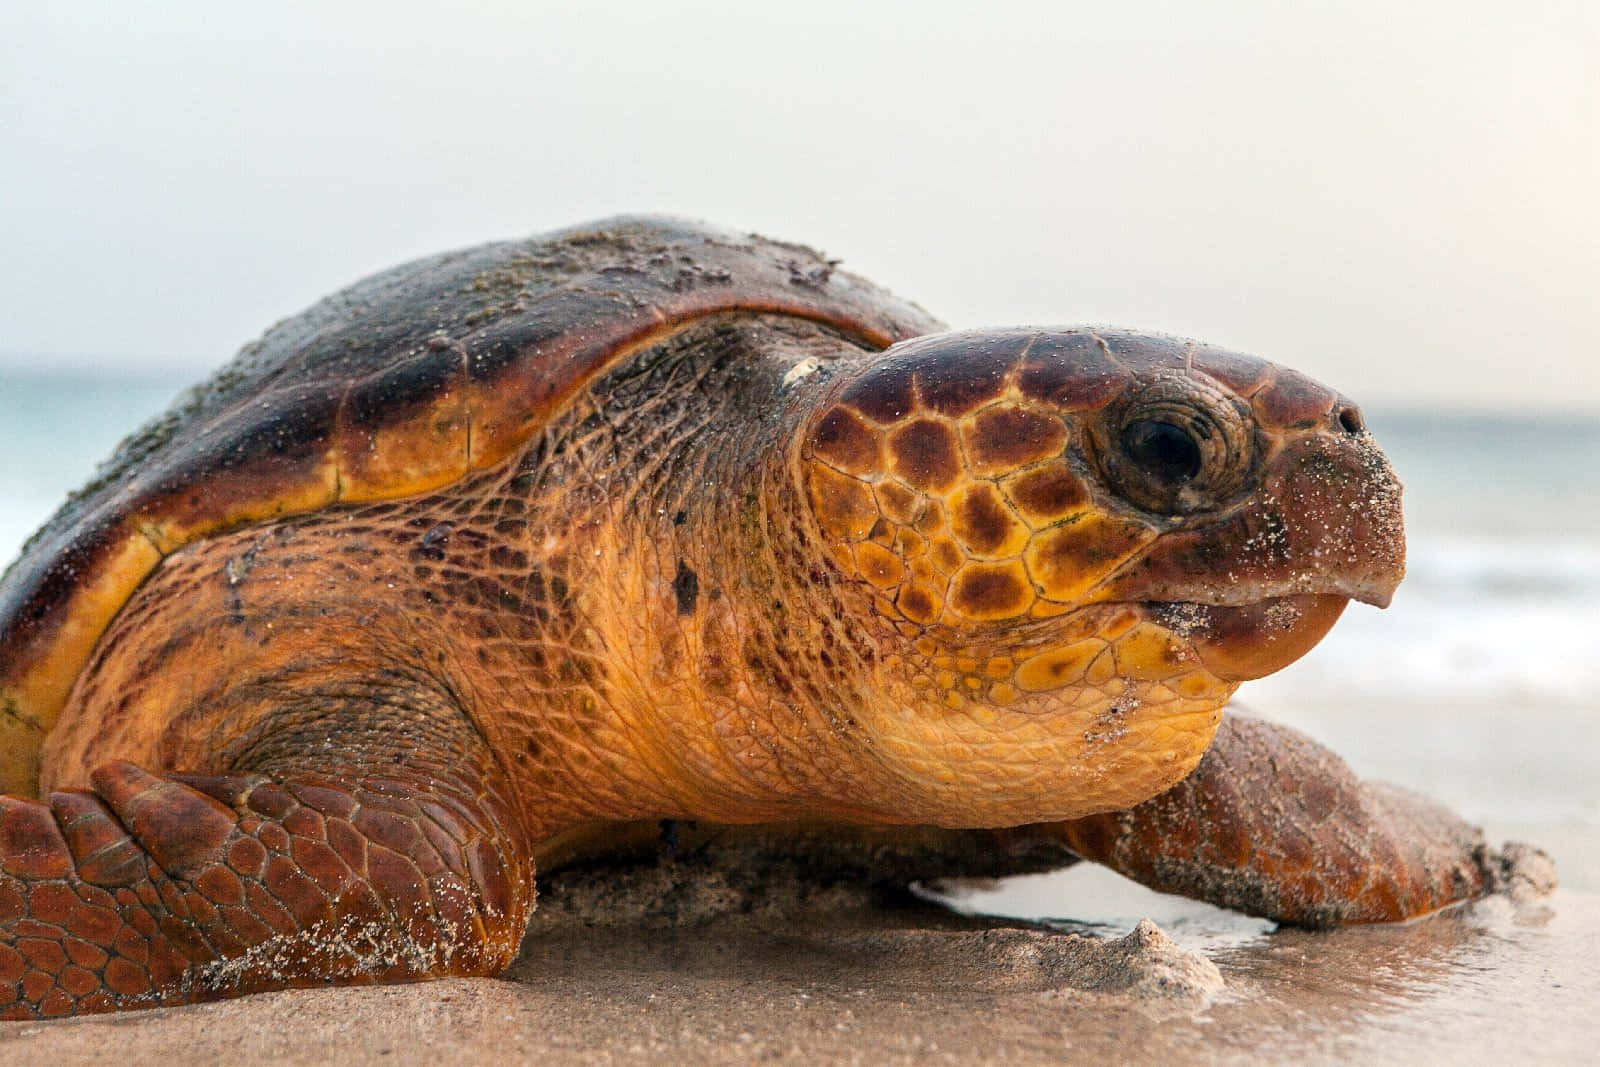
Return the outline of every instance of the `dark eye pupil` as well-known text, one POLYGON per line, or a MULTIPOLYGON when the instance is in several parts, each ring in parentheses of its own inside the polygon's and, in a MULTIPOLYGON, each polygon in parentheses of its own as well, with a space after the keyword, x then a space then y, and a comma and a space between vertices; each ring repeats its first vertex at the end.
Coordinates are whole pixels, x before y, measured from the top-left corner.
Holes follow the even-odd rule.
POLYGON ((1123 431, 1122 442, 1127 455, 1140 467, 1153 476, 1163 481, 1173 483, 1187 482, 1200 474, 1202 459, 1200 446, 1187 431, 1173 424, 1150 420, 1141 420, 1131 424, 1123 431))

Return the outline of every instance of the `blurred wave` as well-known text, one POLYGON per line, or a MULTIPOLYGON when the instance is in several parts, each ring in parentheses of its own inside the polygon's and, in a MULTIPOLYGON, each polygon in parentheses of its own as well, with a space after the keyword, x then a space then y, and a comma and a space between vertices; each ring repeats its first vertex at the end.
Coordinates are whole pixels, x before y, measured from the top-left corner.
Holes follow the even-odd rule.
POLYGON ((1600 546, 1574 541, 1527 542, 1437 538, 1424 540, 1420 553, 1414 552, 1409 563, 1405 588, 1408 594, 1420 597, 1448 597, 1453 594, 1477 594, 1515 599, 1591 600, 1600 589, 1600 546))

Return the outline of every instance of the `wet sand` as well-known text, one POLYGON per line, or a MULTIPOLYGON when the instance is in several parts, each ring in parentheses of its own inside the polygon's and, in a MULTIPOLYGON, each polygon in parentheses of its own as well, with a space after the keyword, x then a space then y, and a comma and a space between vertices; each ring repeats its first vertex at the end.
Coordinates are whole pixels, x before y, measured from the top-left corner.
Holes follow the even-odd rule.
MULTIPOLYGON (((1546 896, 1498 897, 1414 924, 1326 932, 1272 931, 1269 924, 1130 888, 1105 872, 1086 868, 1014 882, 1000 893, 962 898, 969 904, 1025 908, 1018 898, 1049 896, 1056 910, 1112 912, 1130 907, 1160 913, 1173 938, 1147 922, 1119 938, 964 916, 915 902, 892 907, 840 890, 801 900, 778 891, 751 905, 697 874, 697 905, 664 920, 645 909, 610 925, 596 920, 593 886, 555 884, 517 962, 504 980, 453 980, 402 987, 291 991, 196 1007, 0 1027, 0 1061, 166 1065, 172 1062, 410 1064, 458 1062, 632 1063, 636 1062, 1023 1063, 1105 1058, 1123 1062, 1582 1062, 1600 1045, 1600 898, 1589 885, 1546 896)), ((656 870, 616 874, 613 886, 637 898, 655 893, 656 870)), ((1566 843, 1593 852, 1600 843, 1591 836, 1566 843)))

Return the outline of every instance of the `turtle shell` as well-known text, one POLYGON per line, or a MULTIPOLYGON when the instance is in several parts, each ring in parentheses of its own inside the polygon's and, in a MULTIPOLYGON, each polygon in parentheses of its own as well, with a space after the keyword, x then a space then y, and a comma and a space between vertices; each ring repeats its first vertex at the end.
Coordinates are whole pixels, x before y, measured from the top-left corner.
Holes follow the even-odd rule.
POLYGON ((812 249, 674 219, 628 216, 525 240, 491 244, 416 261, 373 276, 284 321, 129 439, 32 539, 0 581, 0 793, 35 792, 39 749, 101 633, 134 591, 168 553, 220 531, 349 502, 392 499, 425 493, 508 459, 587 382, 620 360, 711 315, 781 313, 824 323, 860 343, 879 348, 941 327, 925 312, 848 273, 812 249))

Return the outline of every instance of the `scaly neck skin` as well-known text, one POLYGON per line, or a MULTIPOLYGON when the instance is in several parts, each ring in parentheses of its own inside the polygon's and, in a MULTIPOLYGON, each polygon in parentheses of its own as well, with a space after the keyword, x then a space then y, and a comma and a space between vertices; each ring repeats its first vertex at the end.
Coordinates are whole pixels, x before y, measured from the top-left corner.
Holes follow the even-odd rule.
POLYGON ((842 710, 851 702, 839 691, 866 677, 878 636, 852 629, 855 615, 837 601, 836 580, 809 528, 793 466, 792 443, 828 372, 790 376, 795 364, 814 356, 830 362, 859 355, 822 329, 770 331, 758 322, 745 324, 727 359, 715 359, 716 345, 685 345, 683 373, 697 385, 651 392, 638 386, 653 375, 602 381, 569 417, 569 439, 587 455, 538 461, 541 479, 532 499, 550 501, 543 564, 566 571, 575 622, 563 641, 531 650, 540 671, 566 677, 569 684, 484 725, 520 780, 531 823, 549 833, 583 820, 680 817, 733 822, 792 817, 834 804, 846 809, 849 793, 878 775, 842 710), (610 428, 587 437, 584 426, 610 428))
MULTIPOLYGON (((588 735, 596 749, 624 748, 615 772, 631 786, 626 797, 601 797, 597 812, 610 817, 675 816, 733 821, 779 819, 813 807, 845 781, 860 783, 865 772, 848 741, 841 710, 847 703, 837 689, 849 672, 825 669, 840 653, 841 612, 829 603, 821 558, 805 562, 815 551, 775 510, 786 502, 771 465, 708 471, 709 491, 674 505, 638 508, 620 525, 619 572, 628 574, 615 599, 592 613, 614 658, 605 701, 610 721, 588 735), (794 578, 799 573, 824 583, 819 588, 794 578)), ((768 423, 744 442, 762 449, 780 442, 759 440, 776 429, 768 423)), ((596 589, 596 600, 613 590, 596 589)))

